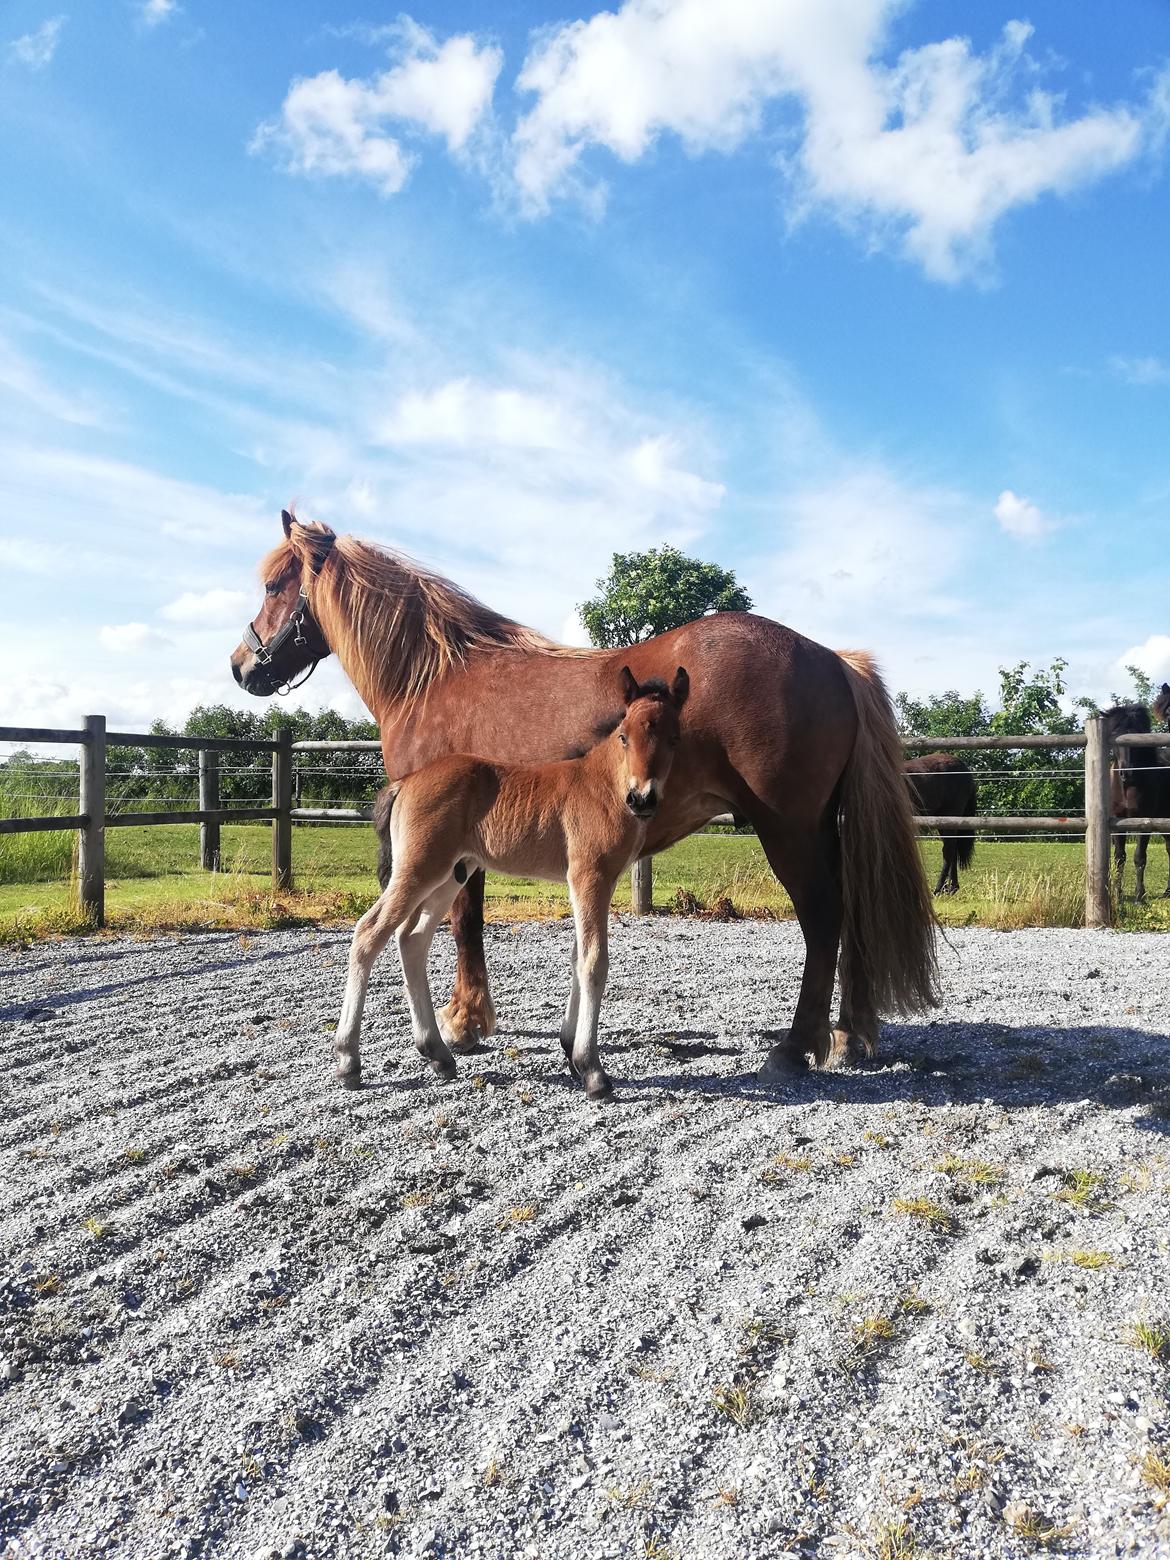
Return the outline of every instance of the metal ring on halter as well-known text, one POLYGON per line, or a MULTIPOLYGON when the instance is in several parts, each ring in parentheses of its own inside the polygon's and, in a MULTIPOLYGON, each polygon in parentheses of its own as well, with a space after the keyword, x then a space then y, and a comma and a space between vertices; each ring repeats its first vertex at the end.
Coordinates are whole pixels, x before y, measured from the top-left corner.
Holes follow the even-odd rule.
MULTIPOLYGON (((296 610, 273 636, 267 645, 260 639, 251 622, 243 630, 243 642, 252 653, 257 664, 262 667, 268 667, 291 634, 295 646, 307 645, 308 640, 303 631, 306 613, 312 613, 306 584, 302 580, 296 610)), ((276 690, 279 695, 284 695, 305 683, 319 664, 318 657, 298 683, 284 683, 276 690)), ((326 545, 312 574, 317 576, 336 539, 330 534, 325 540, 326 545)))

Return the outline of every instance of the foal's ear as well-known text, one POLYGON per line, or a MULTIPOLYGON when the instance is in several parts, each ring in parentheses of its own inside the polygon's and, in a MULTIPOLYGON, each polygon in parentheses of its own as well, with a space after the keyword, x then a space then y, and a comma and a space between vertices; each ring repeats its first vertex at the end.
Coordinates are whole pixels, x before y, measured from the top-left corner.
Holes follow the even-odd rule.
POLYGON ((628 666, 623 666, 620 674, 623 702, 628 707, 638 696, 638 683, 628 666))
POLYGON ((680 665, 676 671, 671 687, 671 695, 677 709, 681 709, 687 699, 689 692, 689 676, 685 668, 680 665))
POLYGON ((296 523, 293 515, 287 509, 282 509, 281 518, 284 532, 286 539, 290 537, 293 525, 296 523))

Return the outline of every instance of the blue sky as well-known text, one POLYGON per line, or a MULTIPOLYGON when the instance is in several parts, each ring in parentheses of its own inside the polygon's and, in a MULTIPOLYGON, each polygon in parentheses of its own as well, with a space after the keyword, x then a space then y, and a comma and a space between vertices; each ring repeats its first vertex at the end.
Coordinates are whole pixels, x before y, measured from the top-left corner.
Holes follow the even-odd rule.
MULTIPOLYGON (((181 718, 196 701, 245 701, 228 678, 227 657, 257 603, 254 564, 278 534, 280 504, 414 553, 498 607, 557 636, 581 637, 573 614, 614 552, 670 542, 735 568, 760 609, 829 644, 872 648, 896 688, 995 688, 998 664, 1068 656, 1074 692, 1120 689, 1127 659, 1170 677, 1170 619, 1163 585, 1170 505, 1170 185, 1170 11, 1161 0, 1129 0, 1104 23, 1098 7, 834 0, 631 0, 609 12, 531 4, 416 4, 411 13, 328 4, 118 0, 96 7, 13 0, 0 11, 0 547, 5 585, 0 621, 0 721, 66 722, 94 710, 123 722, 181 718)), ((356 697, 330 665, 299 696, 358 713, 356 697)))

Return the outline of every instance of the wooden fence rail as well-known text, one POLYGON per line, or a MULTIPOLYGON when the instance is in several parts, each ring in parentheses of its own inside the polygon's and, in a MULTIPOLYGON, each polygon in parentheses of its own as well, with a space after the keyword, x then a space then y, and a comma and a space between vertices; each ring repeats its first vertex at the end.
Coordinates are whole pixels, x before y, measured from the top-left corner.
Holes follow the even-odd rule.
MULTIPOLYGON (((217 871, 221 860, 220 827, 225 823, 264 821, 272 823, 272 878, 275 888, 288 888, 293 880, 293 823, 365 823, 371 817, 372 807, 294 807, 294 758, 301 753, 381 750, 377 740, 312 740, 293 743, 289 727, 271 739, 207 738, 107 731, 105 716, 88 716, 82 729, 0 726, 0 742, 79 746, 79 812, 63 816, 0 818, 0 835, 73 829, 79 836, 78 884, 81 910, 99 926, 105 915, 105 833, 107 828, 167 824, 200 825, 199 861, 206 870, 217 871), (109 744, 198 752, 198 809, 107 813, 106 756, 109 744), (220 754, 270 752, 272 759, 272 806, 223 806, 220 788, 220 754)), ((1170 819, 1111 817, 1110 750, 1102 716, 1087 719, 1084 733, 903 739, 906 750, 956 751, 986 749, 1084 749, 1085 815, 1034 817, 979 815, 971 817, 920 816, 915 820, 920 833, 932 830, 1083 835, 1085 839, 1085 917, 1087 926, 1110 926, 1114 919, 1109 870, 1110 845, 1113 834, 1170 833, 1170 819)), ((635 863, 631 876, 632 907, 637 914, 651 912, 654 875, 650 858, 635 863)), ((1127 735, 1121 747, 1170 747, 1170 736, 1155 733, 1127 735)), ((709 824, 731 824, 732 816, 725 813, 709 820, 709 824)))

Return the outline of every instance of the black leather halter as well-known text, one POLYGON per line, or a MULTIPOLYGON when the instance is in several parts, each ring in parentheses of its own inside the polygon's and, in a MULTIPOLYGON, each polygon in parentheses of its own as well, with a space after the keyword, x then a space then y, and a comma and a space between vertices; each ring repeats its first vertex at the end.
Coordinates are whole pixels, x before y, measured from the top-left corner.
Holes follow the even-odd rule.
MULTIPOLYGON (((276 632, 267 644, 261 640, 250 621, 243 631, 243 642, 252 653, 257 664, 263 667, 269 666, 291 638, 294 647, 308 644, 304 631, 306 617, 313 619, 305 580, 302 582, 295 608, 289 618, 276 632)), ((291 681, 281 684, 276 691, 283 696, 304 684, 316 669, 321 658, 313 659, 305 674, 295 683, 291 681)), ((335 537, 330 535, 322 539, 325 545, 312 570, 312 577, 317 576, 335 542, 335 537)))

